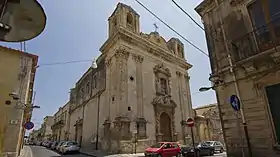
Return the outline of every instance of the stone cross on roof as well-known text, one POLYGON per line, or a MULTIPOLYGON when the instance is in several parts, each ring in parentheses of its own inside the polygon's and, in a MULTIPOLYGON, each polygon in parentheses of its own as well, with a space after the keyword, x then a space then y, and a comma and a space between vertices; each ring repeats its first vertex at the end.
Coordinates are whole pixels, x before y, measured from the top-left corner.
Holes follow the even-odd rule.
POLYGON ((159 28, 155 22, 154 24, 153 24, 155 28, 155 32, 157 32, 158 28, 159 28))

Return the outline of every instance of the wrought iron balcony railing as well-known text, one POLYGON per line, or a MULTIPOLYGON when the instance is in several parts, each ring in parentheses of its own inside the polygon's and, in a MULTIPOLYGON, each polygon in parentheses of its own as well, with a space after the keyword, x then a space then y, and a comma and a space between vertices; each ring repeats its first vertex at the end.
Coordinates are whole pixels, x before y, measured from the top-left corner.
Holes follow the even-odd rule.
POLYGON ((232 41, 232 47, 233 51, 232 51, 234 58, 236 62, 246 59, 253 56, 257 55, 275 47, 280 45, 280 18, 277 19, 257 29, 238 38, 232 41))

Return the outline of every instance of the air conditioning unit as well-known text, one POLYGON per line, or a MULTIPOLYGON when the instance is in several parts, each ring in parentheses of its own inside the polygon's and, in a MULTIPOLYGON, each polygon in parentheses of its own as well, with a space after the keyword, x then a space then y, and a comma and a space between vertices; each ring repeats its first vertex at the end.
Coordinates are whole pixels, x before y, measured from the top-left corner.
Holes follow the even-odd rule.
POLYGON ((18 124, 18 120, 10 120, 9 124, 13 125, 17 125, 18 124))

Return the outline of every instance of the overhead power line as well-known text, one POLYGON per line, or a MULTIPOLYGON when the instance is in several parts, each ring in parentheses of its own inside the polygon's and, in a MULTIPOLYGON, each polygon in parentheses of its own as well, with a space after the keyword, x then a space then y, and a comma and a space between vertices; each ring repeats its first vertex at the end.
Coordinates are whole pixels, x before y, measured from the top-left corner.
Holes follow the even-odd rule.
POLYGON ((88 62, 92 62, 92 60, 75 60, 77 61, 73 61, 59 62, 53 63, 39 64, 38 67, 45 66, 59 65, 70 64, 75 63, 88 62))
POLYGON ((195 21, 195 19, 182 8, 175 0, 172 0, 173 3, 183 12, 195 23, 198 27, 204 31, 206 30, 199 24, 199 23, 195 21))
POLYGON ((204 51, 200 48, 194 44, 182 35, 169 25, 160 18, 154 13, 149 9, 142 3, 138 0, 134 0, 140 5, 151 14, 156 18, 167 27, 183 39, 189 44, 192 46, 200 52, 207 56, 208 57, 210 56, 204 51))

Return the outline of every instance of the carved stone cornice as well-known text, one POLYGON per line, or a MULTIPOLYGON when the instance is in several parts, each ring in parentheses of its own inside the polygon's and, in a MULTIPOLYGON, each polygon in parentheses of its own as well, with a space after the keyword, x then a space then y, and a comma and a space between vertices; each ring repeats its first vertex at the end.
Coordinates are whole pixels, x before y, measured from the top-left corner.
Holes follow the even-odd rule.
POLYGON ((192 65, 188 63, 182 58, 176 56, 171 53, 167 50, 155 44, 141 36, 137 34, 133 33, 130 32, 124 29, 120 28, 116 34, 105 42, 100 49, 101 52, 103 53, 107 53, 118 40, 123 40, 131 45, 135 47, 138 47, 155 56, 165 60, 171 63, 179 66, 187 70, 191 68, 193 66, 192 65))
POLYGON ((171 73, 169 69, 165 67, 163 63, 159 63, 161 64, 157 64, 153 69, 155 74, 156 73, 162 73, 168 76, 169 78, 171 75, 171 73))
MULTIPOLYGON (((215 5, 215 0, 203 0, 195 9, 198 14, 200 14, 201 17, 204 13, 206 9, 207 10, 210 6, 215 5)), ((219 3, 220 0, 217 2, 219 3)))
POLYGON ((124 48, 120 48, 116 50, 115 57, 118 59, 123 59, 127 60, 129 56, 130 53, 124 48))
POLYGON ((132 54, 132 59, 137 63, 142 63, 144 58, 144 57, 140 55, 132 54))
POLYGON ((154 106, 159 106, 157 105, 161 106, 173 108, 175 108, 177 105, 174 100, 172 100, 171 96, 157 96, 153 98, 152 103, 154 106))

